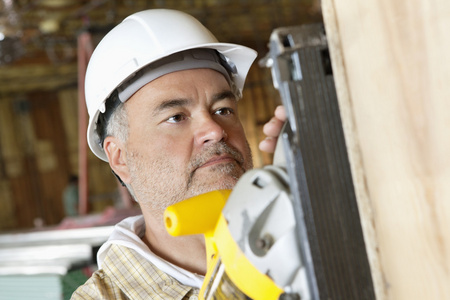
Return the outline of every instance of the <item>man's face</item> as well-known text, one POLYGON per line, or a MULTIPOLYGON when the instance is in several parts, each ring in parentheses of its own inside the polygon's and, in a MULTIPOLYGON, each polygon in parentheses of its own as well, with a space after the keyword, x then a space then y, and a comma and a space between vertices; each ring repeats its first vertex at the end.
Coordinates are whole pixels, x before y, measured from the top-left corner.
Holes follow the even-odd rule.
POLYGON ((211 69, 198 69, 170 73, 155 80, 143 87, 125 103, 129 122, 129 136, 126 147, 126 158, 130 173, 130 183, 140 204, 160 213, 168 206, 187 198, 213 190, 233 188, 239 177, 247 170, 252 169, 252 157, 243 129, 237 114, 237 101, 223 75, 211 69))

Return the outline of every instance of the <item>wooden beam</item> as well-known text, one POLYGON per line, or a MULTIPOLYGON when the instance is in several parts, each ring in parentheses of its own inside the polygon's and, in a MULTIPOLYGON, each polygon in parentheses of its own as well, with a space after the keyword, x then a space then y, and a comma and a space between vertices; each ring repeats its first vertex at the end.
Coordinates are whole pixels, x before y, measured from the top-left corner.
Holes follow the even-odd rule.
POLYGON ((51 90, 70 85, 76 85, 77 81, 77 63, 72 64, 60 65, 35 65, 6 67, 0 67, 0 93, 24 93, 37 90, 51 90))
POLYGON ((450 64, 444 61, 450 51, 450 39, 448 35, 450 2, 444 0, 428 1, 413 0, 381 1, 371 0, 358 2, 345 0, 323 0, 322 4, 346 139, 364 232, 367 250, 371 264, 377 299, 450 299, 450 140, 449 136, 450 120, 450 64))
POLYGON ((84 215, 88 213, 89 206, 88 199, 89 190, 88 181, 88 147, 86 138, 86 134, 88 126, 88 114, 85 102, 85 77, 88 63, 93 51, 93 47, 90 34, 87 31, 78 35, 78 105, 78 115, 79 155, 79 214, 84 215))

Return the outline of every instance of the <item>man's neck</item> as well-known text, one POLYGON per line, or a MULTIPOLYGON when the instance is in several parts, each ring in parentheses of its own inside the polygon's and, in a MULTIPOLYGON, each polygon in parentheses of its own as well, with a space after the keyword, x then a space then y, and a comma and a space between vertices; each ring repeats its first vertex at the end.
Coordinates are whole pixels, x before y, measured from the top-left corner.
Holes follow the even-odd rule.
POLYGON ((206 264, 206 253, 204 237, 203 235, 191 235, 176 237, 171 236, 165 229, 162 216, 156 216, 150 213, 143 212, 144 214, 146 230, 143 239, 144 243, 151 249, 151 251, 163 259, 171 263, 196 274, 205 275, 207 267, 206 264))

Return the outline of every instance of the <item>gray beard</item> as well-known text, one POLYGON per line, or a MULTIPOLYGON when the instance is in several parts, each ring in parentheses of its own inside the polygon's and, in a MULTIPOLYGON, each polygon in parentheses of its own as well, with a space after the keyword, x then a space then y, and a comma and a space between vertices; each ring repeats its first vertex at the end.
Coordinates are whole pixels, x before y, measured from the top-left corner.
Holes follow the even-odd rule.
POLYGON ((154 214, 161 218, 166 208, 185 199, 201 194, 215 190, 224 189, 232 189, 243 173, 253 167, 251 152, 248 145, 248 157, 244 158, 242 154, 234 148, 224 142, 219 142, 209 147, 192 159, 184 173, 180 172, 167 158, 153 160, 146 164, 138 153, 132 151, 128 161, 131 174, 131 185, 137 200, 143 209, 148 209, 154 214), (212 182, 205 178, 206 174, 198 175, 196 170, 213 157, 222 154, 228 154, 236 161, 225 164, 220 164, 209 167, 208 172, 211 176, 219 179, 212 182))

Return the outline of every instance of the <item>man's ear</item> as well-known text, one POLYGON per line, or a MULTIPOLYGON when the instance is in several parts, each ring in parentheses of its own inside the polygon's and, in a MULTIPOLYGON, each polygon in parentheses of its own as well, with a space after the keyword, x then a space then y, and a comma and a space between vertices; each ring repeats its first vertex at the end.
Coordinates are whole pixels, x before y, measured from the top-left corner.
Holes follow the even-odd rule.
POLYGON ((129 184, 130 182, 130 175, 127 163, 125 147, 116 137, 109 136, 105 138, 103 145, 104 150, 109 162, 111 168, 117 176, 119 176, 124 183, 129 184))

